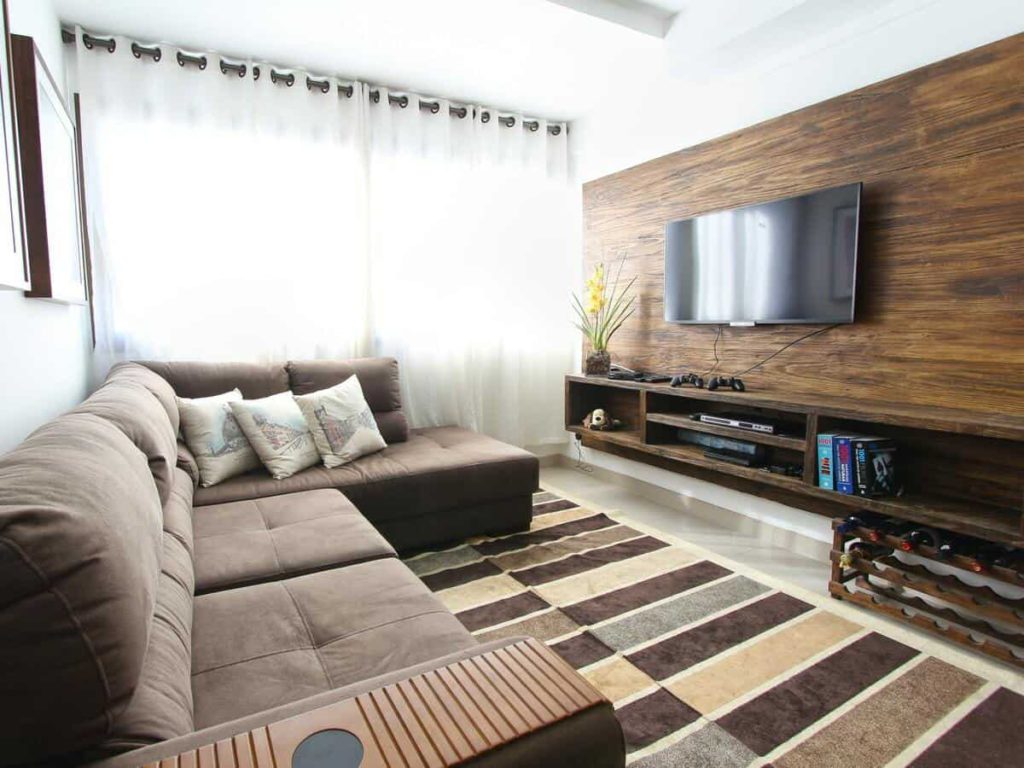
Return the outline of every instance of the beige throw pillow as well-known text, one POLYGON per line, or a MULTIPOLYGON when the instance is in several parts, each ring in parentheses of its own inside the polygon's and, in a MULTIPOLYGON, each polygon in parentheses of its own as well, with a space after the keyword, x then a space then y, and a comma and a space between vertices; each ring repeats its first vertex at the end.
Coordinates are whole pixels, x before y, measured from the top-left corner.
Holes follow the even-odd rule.
POLYGON ((275 479, 283 479, 320 462, 320 456, 304 417, 289 391, 261 399, 231 402, 230 407, 242 430, 261 461, 275 479))
POLYGON ((206 488, 229 478, 259 467, 260 462, 231 411, 230 402, 242 400, 241 392, 236 389, 221 395, 204 398, 177 398, 182 433, 186 444, 194 456, 199 469, 200 484, 206 488))
POLYGON ((303 415, 326 467, 336 467, 367 454, 373 453, 386 447, 386 443, 381 435, 371 410, 366 401, 357 377, 354 375, 334 387, 294 398, 303 415))

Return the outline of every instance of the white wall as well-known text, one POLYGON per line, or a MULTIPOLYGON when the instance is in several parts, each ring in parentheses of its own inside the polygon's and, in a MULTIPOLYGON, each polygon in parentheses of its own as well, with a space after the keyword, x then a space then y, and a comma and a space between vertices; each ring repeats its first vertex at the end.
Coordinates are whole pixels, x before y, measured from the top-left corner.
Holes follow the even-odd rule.
MULTIPOLYGON (((680 14, 666 40, 667 54, 660 70, 609 89, 608 97, 586 117, 573 122, 570 134, 581 179, 587 181, 859 88, 1024 31, 1024 2, 1017 0, 870 0, 862 15, 847 12, 858 4, 827 0, 800 3, 773 1, 780 8, 794 6, 762 27, 731 39, 726 31, 735 20, 680 14)), ((718 0, 721 7, 738 6, 747 0, 718 0)), ((711 3, 695 7, 716 8, 711 3)))
MULTIPOLYGON (((86 395, 90 373, 91 337, 87 308, 66 306, 36 299, 27 299, 21 292, 0 291, 0 436, 0 453, 12 448, 41 423, 73 406, 86 395)), ((33 36, 54 77, 63 85, 64 73, 64 56, 58 21, 50 0, 8 0, 11 32, 33 36)))
MULTIPOLYGON (((571 126, 575 165, 585 182, 833 97, 1024 31, 1024 0, 868 0, 869 11, 840 25, 808 17, 808 13, 857 7, 834 0, 771 0, 776 10, 792 11, 753 31, 744 31, 734 39, 730 27, 745 0, 721 0, 700 6, 715 18, 680 15, 666 41, 668 48, 664 70, 611 91, 603 106, 571 126)), ((684 497, 693 497, 823 542, 831 539, 828 521, 820 516, 689 477, 584 448, 586 462, 665 488, 684 497)), ((571 443, 564 455, 576 459, 576 445, 571 443)))

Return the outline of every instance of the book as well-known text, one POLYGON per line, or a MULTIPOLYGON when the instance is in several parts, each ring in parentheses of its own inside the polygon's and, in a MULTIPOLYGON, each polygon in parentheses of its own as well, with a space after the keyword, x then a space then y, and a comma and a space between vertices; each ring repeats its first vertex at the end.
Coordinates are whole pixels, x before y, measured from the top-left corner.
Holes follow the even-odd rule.
POLYGON ((835 435, 831 433, 817 434, 817 452, 818 486, 825 489, 834 490, 833 459, 833 442, 835 435))
POLYGON ((846 435, 836 435, 833 439, 834 452, 833 459, 834 487, 836 491, 845 494, 853 494, 855 485, 853 474, 854 470, 853 465, 852 442, 854 436, 846 435))
POLYGON ((858 436, 853 439, 852 444, 854 493, 865 497, 899 495, 902 491, 898 476, 896 459, 897 449, 895 442, 889 438, 866 436, 858 436))

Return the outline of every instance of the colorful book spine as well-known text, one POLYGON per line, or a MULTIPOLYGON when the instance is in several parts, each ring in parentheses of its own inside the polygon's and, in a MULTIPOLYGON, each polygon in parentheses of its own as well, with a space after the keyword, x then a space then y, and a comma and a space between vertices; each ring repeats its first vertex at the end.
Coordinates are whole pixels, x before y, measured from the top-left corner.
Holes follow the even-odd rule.
POLYGON ((835 480, 835 490, 844 494, 854 494, 855 488, 853 461, 852 440, 851 436, 839 435, 833 438, 834 449, 833 468, 835 480))
POLYGON ((896 446, 893 440, 881 437, 865 437, 855 438, 852 443, 854 469, 855 493, 862 496, 900 495, 902 489, 899 483, 896 462, 896 446))
POLYGON ((828 490, 834 490, 833 456, 834 446, 833 447, 834 434, 818 434, 817 440, 818 486, 828 490))

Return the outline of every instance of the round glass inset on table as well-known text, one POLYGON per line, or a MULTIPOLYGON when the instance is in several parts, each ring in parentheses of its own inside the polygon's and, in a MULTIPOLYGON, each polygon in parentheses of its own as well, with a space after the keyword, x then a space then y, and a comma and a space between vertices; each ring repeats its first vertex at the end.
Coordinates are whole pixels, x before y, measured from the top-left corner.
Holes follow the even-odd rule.
POLYGON ((328 729, 311 734, 302 741, 294 751, 292 759, 292 768, 358 768, 362 762, 364 751, 361 741, 350 732, 339 729, 328 729))

